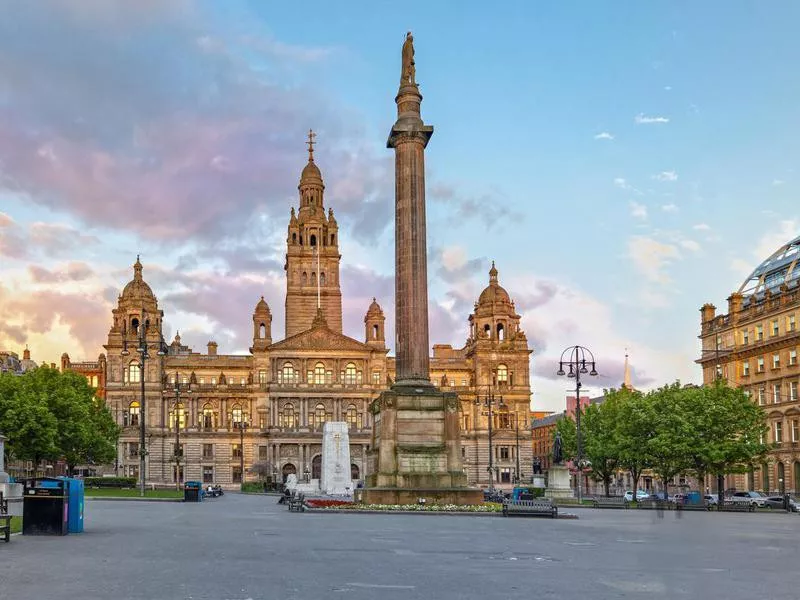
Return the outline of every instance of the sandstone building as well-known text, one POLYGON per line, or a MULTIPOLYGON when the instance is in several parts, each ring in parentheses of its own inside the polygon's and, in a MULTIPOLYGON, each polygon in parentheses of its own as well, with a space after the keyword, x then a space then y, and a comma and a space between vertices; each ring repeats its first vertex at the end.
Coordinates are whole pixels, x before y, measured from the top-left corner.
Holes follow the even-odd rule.
POLYGON ((717 315, 715 306, 706 303, 700 310, 702 355, 697 361, 702 367, 704 384, 708 384, 720 376, 730 385, 742 387, 751 398, 766 411, 770 436, 765 441, 777 445, 768 461, 744 475, 727 476, 726 487, 777 492, 782 490, 800 492, 800 364, 797 359, 800 348, 800 260, 800 236, 782 246, 762 263, 728 299, 728 314, 717 315))
MULTIPOLYGON (((369 404, 393 381, 395 365, 386 345, 383 312, 376 299, 366 308, 363 334, 358 340, 342 333, 342 303, 339 276, 339 229, 332 210, 324 207, 324 182, 309 143, 309 159, 299 180, 300 209, 291 209, 287 231, 285 340, 272 340, 272 311, 263 296, 256 304, 252 316, 252 344, 249 355, 223 355, 212 340, 203 354, 183 344, 178 334, 169 344, 162 337, 164 313, 146 279, 139 258, 133 266, 133 279, 124 287, 113 313, 104 355, 96 363, 103 370, 101 381, 108 406, 123 429, 119 444, 119 475, 139 476, 139 423, 146 418, 146 481, 169 484, 178 478, 231 485, 269 473, 279 480, 294 472, 300 479, 320 477, 322 429, 325 420, 345 421, 349 424, 353 479, 363 480, 372 424, 369 404), (139 340, 145 340, 149 356, 140 370, 139 340), (146 409, 142 414, 142 377, 146 409), (176 474, 176 449, 181 469, 176 474)), ((462 348, 434 344, 430 370, 433 383, 459 393, 462 453, 470 485, 489 484, 487 410, 475 401, 491 394, 504 400, 502 406, 493 408, 494 481, 510 486, 517 476, 531 477, 531 435, 528 421, 530 397, 529 364, 531 352, 509 293, 499 284, 498 270, 492 265, 487 286, 480 294, 468 321, 467 341, 462 348)), ((95 363, 73 366, 93 377, 95 363)), ((70 368, 69 357, 63 357, 64 368, 70 368)))

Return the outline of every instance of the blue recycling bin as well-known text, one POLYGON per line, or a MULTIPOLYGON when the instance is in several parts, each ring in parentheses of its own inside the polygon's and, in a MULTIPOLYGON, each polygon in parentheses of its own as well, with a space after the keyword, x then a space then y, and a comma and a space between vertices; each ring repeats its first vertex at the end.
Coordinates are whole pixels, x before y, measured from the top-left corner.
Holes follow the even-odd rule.
POLYGON ((84 529, 84 481, 80 479, 61 477, 64 480, 68 482, 68 527, 69 533, 82 533, 84 529))

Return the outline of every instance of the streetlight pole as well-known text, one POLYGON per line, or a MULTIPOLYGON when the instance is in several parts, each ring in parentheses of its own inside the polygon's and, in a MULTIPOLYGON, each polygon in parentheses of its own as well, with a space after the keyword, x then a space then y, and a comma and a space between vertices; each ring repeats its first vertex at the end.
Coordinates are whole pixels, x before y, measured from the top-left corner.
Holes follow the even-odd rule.
POLYGON ((180 474, 180 458, 181 454, 180 445, 180 417, 182 413, 180 410, 180 388, 179 375, 176 371, 174 388, 175 394, 175 398, 174 415, 176 431, 175 451, 174 452, 176 465, 175 476, 177 489, 179 492, 181 487, 180 474))
POLYGON ((519 444, 520 440, 519 435, 519 414, 515 414, 516 434, 516 482, 517 484, 521 483, 520 464, 519 444))
MULTIPOLYGON (((493 454, 493 415, 492 411, 495 401, 500 406, 502 406, 503 402, 502 396, 499 396, 497 400, 495 400, 493 389, 491 385, 487 386, 489 391, 486 397, 485 404, 488 408, 488 443, 489 457, 488 461, 489 485, 490 490, 494 489, 494 477, 493 454)), ((483 404, 479 398, 476 398, 475 404, 479 406, 483 404)))
POLYGON ((576 382, 576 456, 577 482, 577 491, 579 503, 582 503, 582 474, 583 460, 582 455, 581 416, 582 411, 581 406, 580 392, 582 385, 580 378, 582 373, 597 376, 596 365, 593 354, 588 348, 577 345, 565 349, 561 356, 557 375, 575 378, 576 382), (569 372, 565 373, 564 366, 568 366, 569 372), (586 369, 588 364, 592 370, 586 369))

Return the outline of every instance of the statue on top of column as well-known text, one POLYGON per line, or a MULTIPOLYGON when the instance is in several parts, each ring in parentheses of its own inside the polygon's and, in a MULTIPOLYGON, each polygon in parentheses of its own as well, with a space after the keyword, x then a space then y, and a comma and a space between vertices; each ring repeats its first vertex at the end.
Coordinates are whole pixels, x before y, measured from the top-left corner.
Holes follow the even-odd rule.
POLYGON ((413 37, 411 31, 407 32, 405 41, 402 48, 402 60, 401 85, 412 84, 410 85, 415 85, 415 65, 414 56, 413 37))

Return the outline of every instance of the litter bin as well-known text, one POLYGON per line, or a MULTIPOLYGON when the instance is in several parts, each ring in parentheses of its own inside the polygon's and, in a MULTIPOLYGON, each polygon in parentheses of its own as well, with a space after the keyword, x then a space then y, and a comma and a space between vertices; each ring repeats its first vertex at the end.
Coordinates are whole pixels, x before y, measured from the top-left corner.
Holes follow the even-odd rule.
POLYGON ((184 486, 184 502, 200 502, 203 496, 202 483, 197 481, 187 481, 184 486))
POLYGON ((69 481, 64 479, 46 478, 38 478, 25 481, 23 500, 23 535, 66 535, 69 531, 69 481))
POLYGON ((83 480, 71 478, 59 477, 68 482, 68 514, 68 527, 69 533, 82 533, 84 529, 84 484, 83 480))

